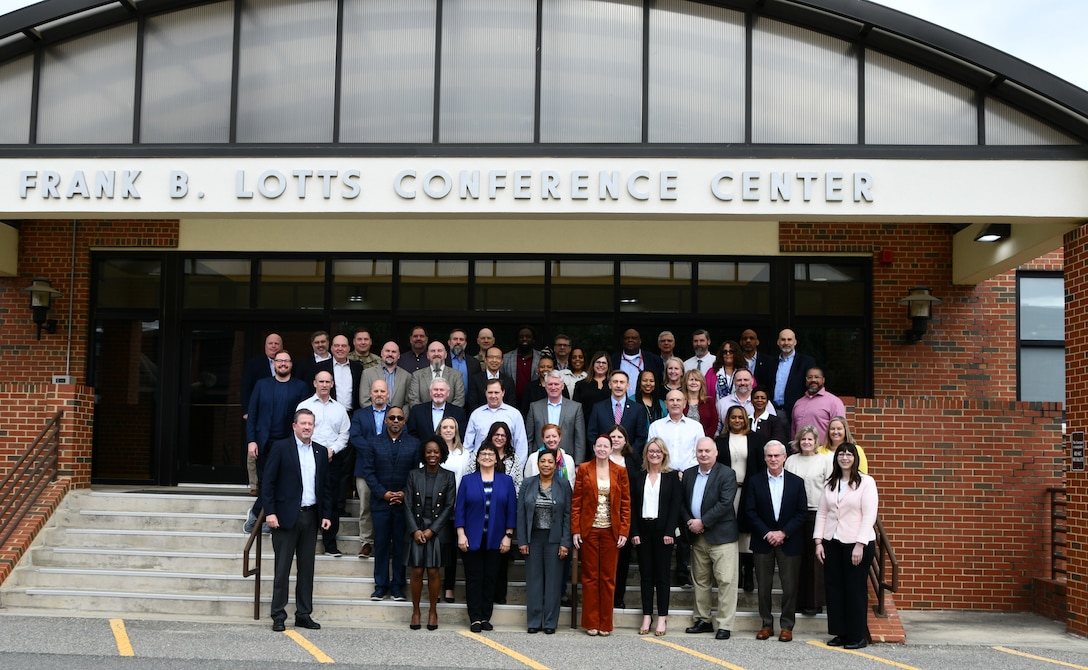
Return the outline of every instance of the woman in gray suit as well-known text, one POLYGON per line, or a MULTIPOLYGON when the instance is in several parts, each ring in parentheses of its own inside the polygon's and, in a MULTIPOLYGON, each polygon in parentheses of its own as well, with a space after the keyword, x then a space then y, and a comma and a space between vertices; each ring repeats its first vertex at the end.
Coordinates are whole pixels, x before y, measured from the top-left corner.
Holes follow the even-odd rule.
POLYGON ((571 489, 567 480, 555 476, 557 455, 555 450, 543 449, 536 460, 539 474, 524 479, 517 503, 517 538, 520 552, 526 559, 527 633, 534 634, 543 629, 546 634, 553 634, 557 627, 561 598, 565 588, 563 566, 572 544, 570 520, 571 508, 571 489))

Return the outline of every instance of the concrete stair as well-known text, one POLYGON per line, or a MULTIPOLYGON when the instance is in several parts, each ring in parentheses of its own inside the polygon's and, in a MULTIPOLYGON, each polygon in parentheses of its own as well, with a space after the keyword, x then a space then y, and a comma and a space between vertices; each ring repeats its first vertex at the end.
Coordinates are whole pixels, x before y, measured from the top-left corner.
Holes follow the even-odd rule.
MULTIPOLYGON (((110 616, 150 616, 182 620, 215 617, 244 620, 253 618, 254 577, 242 578, 243 550, 246 538, 241 529, 251 498, 237 495, 186 493, 167 488, 164 493, 135 492, 77 491, 70 494, 0 590, 0 605, 10 610, 110 616)), ((360 544, 356 518, 343 517, 337 541, 344 557, 318 555, 314 588, 315 620, 342 625, 402 625, 409 622, 411 603, 368 600, 373 588, 373 561, 357 559, 360 544)), ((496 606, 493 622, 498 626, 524 627, 524 564, 518 560, 510 568, 508 604, 496 606)), ((637 628, 641 620, 637 565, 632 566, 625 598, 628 608, 615 612, 616 627, 637 628)), ((273 551, 267 534, 262 546, 261 613, 266 622, 272 587, 273 551)), ((760 624, 754 595, 738 591, 737 630, 757 630, 760 624)), ((446 624, 466 624, 464 584, 458 581, 455 604, 440 604, 440 621, 446 624)), ((692 609, 693 591, 673 587, 671 609, 677 625, 687 621, 692 609)), ((797 629, 820 634, 827 627, 822 617, 798 617, 797 629)), ((565 608, 560 625, 569 625, 569 612, 565 608)), ((358 507, 349 501, 349 514, 358 507)), ((775 590, 775 608, 781 595, 775 590)))

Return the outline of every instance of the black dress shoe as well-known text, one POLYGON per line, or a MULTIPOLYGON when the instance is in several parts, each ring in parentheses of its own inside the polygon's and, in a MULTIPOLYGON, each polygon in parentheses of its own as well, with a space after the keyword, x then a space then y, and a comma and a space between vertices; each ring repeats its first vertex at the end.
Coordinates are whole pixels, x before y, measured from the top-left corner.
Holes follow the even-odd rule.
POLYGON ((534 627, 530 627, 526 630, 528 634, 536 634, 540 632, 540 628, 534 627))
POLYGON ((285 623, 282 621, 274 621, 271 629, 275 632, 281 632, 285 631, 285 623))
POLYGON ((839 647, 844 645, 844 643, 840 636, 835 636, 827 642, 827 646, 835 647, 839 647))
POLYGON ((492 625, 490 621, 484 621, 480 623, 483 630, 484 631, 492 631, 494 630, 494 626, 492 625))
POLYGON ((494 600, 494 604, 500 605, 504 605, 508 603, 506 598, 498 598, 494 600))
POLYGON ((553 628, 544 628, 543 630, 546 635, 551 635, 555 634, 556 630, 553 628))
POLYGON ((626 609, 626 606, 624 601, 622 600, 618 600, 614 602, 614 608, 617 609, 626 609))
POLYGON ((730 639, 731 633, 729 630, 723 629, 718 629, 715 635, 715 640, 726 640, 730 639))
POLYGON ((295 628, 304 628, 313 630, 317 630, 321 628, 321 625, 309 617, 300 618, 296 616, 295 623, 295 628))
POLYGON ((478 633, 482 632, 482 622, 473 622, 470 626, 470 631, 474 633, 478 633))
POLYGON ((455 602, 455 598, 453 597, 444 597, 444 601, 447 603, 453 603, 455 602))
POLYGON ((714 630, 712 625, 708 621, 699 620, 693 625, 685 629, 685 633, 694 634, 708 633, 714 630))
POLYGON ((863 639, 857 642, 845 643, 843 646, 844 649, 849 649, 854 650, 863 648, 867 647, 867 641, 863 639))
POLYGON ((568 596, 563 596, 561 600, 561 607, 572 607, 572 599, 568 596))

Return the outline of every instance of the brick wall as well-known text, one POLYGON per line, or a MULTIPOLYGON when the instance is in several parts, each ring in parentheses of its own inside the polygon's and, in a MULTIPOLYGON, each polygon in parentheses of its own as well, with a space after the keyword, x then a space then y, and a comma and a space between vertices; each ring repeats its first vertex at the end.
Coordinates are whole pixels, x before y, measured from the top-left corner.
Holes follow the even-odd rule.
MULTIPOLYGON (((1064 242, 1066 269, 1065 279, 1066 301, 1066 360, 1067 432, 1088 431, 1088 368, 1085 364, 1088 353, 1088 226, 1066 235, 1064 242)), ((1067 625, 1069 631, 1083 636, 1088 635, 1088 584, 1086 584, 1085 569, 1088 565, 1088 475, 1084 472, 1069 471, 1066 476, 1068 528, 1067 566, 1069 571, 1066 590, 1068 614, 1067 625)))

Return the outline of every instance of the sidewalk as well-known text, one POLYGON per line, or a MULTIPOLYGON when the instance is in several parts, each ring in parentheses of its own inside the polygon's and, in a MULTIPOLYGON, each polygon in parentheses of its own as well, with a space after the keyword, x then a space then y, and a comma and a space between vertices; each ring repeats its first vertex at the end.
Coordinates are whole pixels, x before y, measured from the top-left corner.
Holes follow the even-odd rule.
POLYGON ((898 610, 906 633, 906 642, 908 646, 929 645, 965 645, 996 646, 1009 645, 1088 649, 1088 640, 1066 633, 1064 622, 1053 621, 1030 613, 1012 613, 904 610, 898 610))

